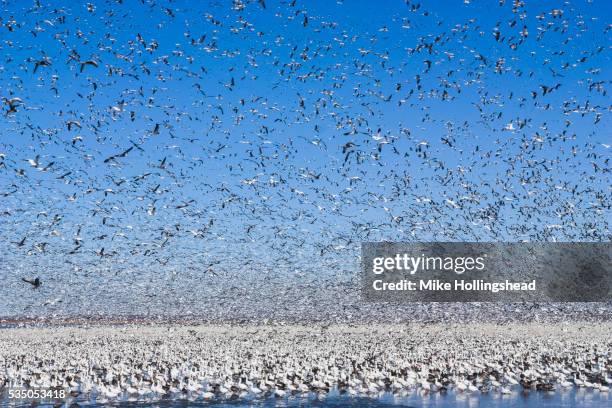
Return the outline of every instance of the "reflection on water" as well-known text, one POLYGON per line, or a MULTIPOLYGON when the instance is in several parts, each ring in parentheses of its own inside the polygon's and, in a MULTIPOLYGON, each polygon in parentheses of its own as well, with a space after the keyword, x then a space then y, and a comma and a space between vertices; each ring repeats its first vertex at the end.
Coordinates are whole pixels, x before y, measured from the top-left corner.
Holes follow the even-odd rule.
POLYGON ((548 407, 553 408, 574 407, 609 408, 612 404, 612 394, 580 388, 553 392, 523 392, 518 389, 507 395, 497 393, 475 394, 448 392, 447 394, 414 392, 403 396, 385 393, 375 397, 355 397, 333 391, 326 395, 319 394, 297 395, 282 399, 271 397, 267 398, 206 401, 201 398, 191 398, 187 396, 180 398, 148 399, 126 399, 122 401, 107 402, 93 396, 89 399, 79 397, 63 401, 8 400, 6 395, 0 400, 2 406, 17 407, 35 406, 42 407, 74 407, 83 406, 136 407, 142 408, 149 407, 172 408, 178 407, 209 406, 217 408, 260 407, 264 408, 273 407, 380 407, 438 407, 442 408, 453 407, 465 408, 484 407, 527 407, 531 408, 548 407))

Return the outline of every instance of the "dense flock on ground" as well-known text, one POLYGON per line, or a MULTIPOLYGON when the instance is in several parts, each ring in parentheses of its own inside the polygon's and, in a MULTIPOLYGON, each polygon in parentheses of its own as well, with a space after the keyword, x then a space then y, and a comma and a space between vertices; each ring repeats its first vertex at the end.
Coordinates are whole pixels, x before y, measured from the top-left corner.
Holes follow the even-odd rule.
POLYGON ((565 392, 577 390, 587 393, 601 393, 600 398, 607 398, 612 382, 610 324, 600 326, 556 325, 462 326, 337 326, 285 327, 265 326, 167 327, 111 328, 17 329, 0 332, 0 361, 5 368, 0 374, 0 384, 21 384, 24 389, 48 388, 66 390, 68 399, 74 401, 94 400, 98 402, 127 401, 154 401, 168 398, 196 400, 226 400, 325 396, 339 393, 347 396, 372 398, 393 393, 400 399, 416 392, 426 396, 430 393, 461 395, 502 394, 510 397, 533 392, 565 392), (33 350, 24 356, 23 349, 33 350))

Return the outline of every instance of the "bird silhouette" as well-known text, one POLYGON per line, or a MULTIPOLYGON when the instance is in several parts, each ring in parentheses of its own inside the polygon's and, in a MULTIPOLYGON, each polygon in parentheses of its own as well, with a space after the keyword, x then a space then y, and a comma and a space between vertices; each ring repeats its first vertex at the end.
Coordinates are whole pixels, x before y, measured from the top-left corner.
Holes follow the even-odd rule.
POLYGON ((39 288, 42 284, 42 282, 39 277, 36 277, 36 278, 32 280, 24 278, 22 278, 22 281, 31 285, 35 289, 39 288))

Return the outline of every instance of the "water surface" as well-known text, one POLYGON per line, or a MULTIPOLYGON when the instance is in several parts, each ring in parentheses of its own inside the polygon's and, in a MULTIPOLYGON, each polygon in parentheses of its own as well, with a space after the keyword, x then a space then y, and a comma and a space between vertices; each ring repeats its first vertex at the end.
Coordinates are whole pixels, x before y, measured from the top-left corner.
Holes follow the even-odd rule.
POLYGON ((205 401, 200 398, 195 400, 166 398, 159 400, 143 400, 108 402, 97 400, 75 399, 60 403, 49 401, 8 401, 5 396, 2 400, 2 406, 23 407, 27 406, 54 407, 58 406, 67 407, 86 406, 99 407, 145 408, 152 407, 167 408, 196 407, 232 408, 251 407, 271 408, 276 407, 319 407, 323 408, 346 407, 364 407, 368 408, 391 407, 426 407, 447 408, 451 407, 468 408, 478 407, 503 408, 554 408, 575 407, 608 408, 612 405, 612 394, 594 390, 578 389, 563 390, 552 392, 523 392, 517 389, 512 394, 504 395, 498 393, 472 394, 449 392, 444 395, 436 393, 432 394, 416 391, 406 396, 397 396, 387 392, 379 397, 352 397, 333 391, 326 396, 311 394, 280 399, 271 397, 255 399, 205 401))

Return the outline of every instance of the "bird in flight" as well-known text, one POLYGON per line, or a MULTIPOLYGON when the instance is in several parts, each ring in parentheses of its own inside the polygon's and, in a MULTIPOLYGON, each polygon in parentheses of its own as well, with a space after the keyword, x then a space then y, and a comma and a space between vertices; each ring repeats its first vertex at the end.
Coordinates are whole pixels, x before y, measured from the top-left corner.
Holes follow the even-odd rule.
POLYGON ((42 282, 39 277, 36 277, 36 278, 32 280, 24 278, 22 278, 22 280, 23 282, 28 283, 32 285, 33 289, 35 289, 39 288, 42 284, 42 282))

